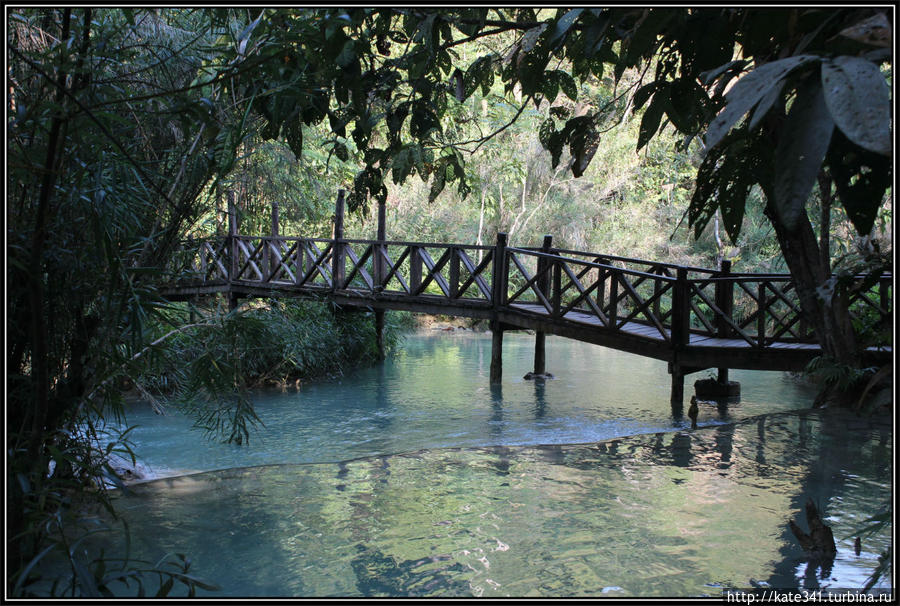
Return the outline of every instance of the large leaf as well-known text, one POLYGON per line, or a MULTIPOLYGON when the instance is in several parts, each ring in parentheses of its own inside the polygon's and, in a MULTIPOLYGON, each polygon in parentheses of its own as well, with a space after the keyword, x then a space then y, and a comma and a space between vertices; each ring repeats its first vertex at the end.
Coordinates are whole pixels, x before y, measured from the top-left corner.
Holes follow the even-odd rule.
POLYGON ((823 63, 821 71, 822 85, 825 91, 825 101, 834 121, 848 139, 867 150, 890 157, 892 148, 890 91, 884 77, 876 64, 862 58, 847 56, 842 56, 823 63))
POLYGON ((574 79, 566 71, 557 71, 558 79, 560 87, 565 94, 573 101, 577 101, 578 91, 578 87, 574 79))
POLYGON ((751 117, 749 125, 750 130, 753 130, 780 98, 785 81, 781 81, 771 88, 771 89, 759 102, 756 106, 751 117))
POLYGON ((780 220, 788 230, 793 230, 804 212, 806 201, 815 182, 828 148, 834 126, 826 105, 823 89, 818 79, 807 79, 800 87, 796 98, 789 112, 775 152, 775 206, 780 220))
POLYGON ((579 8, 575 9, 571 9, 561 16, 554 26, 552 32, 549 36, 549 44, 552 48, 557 42, 563 38, 584 10, 583 8, 579 8))
POLYGON ((711 148, 718 144, 735 124, 791 72, 799 67, 814 61, 819 61, 818 57, 810 55, 798 55, 762 65, 740 79, 726 95, 726 106, 711 123, 705 138, 706 147, 711 148))
POLYGON ((571 133, 570 143, 570 153, 573 158, 572 171, 575 177, 581 177, 595 154, 599 141, 599 136, 596 130, 591 116, 580 116, 569 120, 564 130, 571 133))
POLYGON ((745 128, 740 128, 731 132, 720 145, 710 150, 704 159, 698 171, 696 188, 692 196, 688 211, 689 224, 694 228, 695 238, 699 238, 717 209, 721 209, 726 231, 733 244, 737 242, 741 227, 747 198, 753 186, 758 183, 767 189, 770 178, 770 156, 762 142, 745 128))
POLYGON ((548 61, 548 57, 537 51, 524 55, 519 63, 517 70, 518 79, 522 87, 522 91, 524 95, 532 96, 536 93, 540 92, 541 85, 544 78, 544 74, 548 61))
POLYGON ((665 110, 669 102, 669 89, 666 85, 665 87, 660 87, 654 95, 652 101, 642 116, 637 145, 638 151, 649 142, 649 141, 656 133, 665 110))
POLYGON ((827 161, 835 183, 839 200, 858 233, 865 235, 871 231, 886 190, 891 187, 893 163, 891 158, 864 149, 851 143, 838 128, 834 133, 833 140, 828 152, 827 161))

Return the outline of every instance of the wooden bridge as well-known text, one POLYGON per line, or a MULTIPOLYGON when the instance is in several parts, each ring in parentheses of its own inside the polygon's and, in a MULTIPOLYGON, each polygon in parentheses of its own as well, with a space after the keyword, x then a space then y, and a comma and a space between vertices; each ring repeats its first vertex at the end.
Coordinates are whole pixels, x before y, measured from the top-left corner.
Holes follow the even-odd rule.
MULTIPOLYGON (((544 374, 544 335, 554 334, 665 361, 672 377, 672 406, 682 408, 684 375, 709 368, 719 369, 719 381, 727 381, 727 369, 800 370, 821 351, 810 326, 804 319, 790 275, 731 273, 729 262, 714 270, 555 248, 547 235, 541 247, 511 247, 502 232, 493 246, 395 241, 384 240, 382 212, 377 240, 344 239, 341 196, 333 239, 277 236, 277 209, 273 236, 239 235, 232 221, 229 236, 186 242, 173 269, 173 281, 162 293, 172 300, 226 292, 234 306, 240 297, 298 297, 327 298, 342 306, 375 310, 378 339, 383 329, 383 311, 389 309, 467 317, 489 320, 493 336, 491 382, 499 382, 502 371, 502 332, 525 329, 536 331, 535 374, 544 374)), ((884 274, 875 288, 851 294, 850 309, 856 319, 890 323, 892 304, 892 275, 884 274)), ((868 351, 873 360, 891 359, 892 346, 868 351)))

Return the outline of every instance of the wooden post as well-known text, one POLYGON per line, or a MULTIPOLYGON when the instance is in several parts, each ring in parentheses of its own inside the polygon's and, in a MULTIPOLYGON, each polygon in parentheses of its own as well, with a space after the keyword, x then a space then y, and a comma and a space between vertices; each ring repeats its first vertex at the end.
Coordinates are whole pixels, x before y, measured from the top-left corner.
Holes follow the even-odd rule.
POLYGON ((280 237, 279 212, 279 204, 277 200, 272 202, 271 218, 272 222, 272 237, 280 237))
POLYGON ((683 267, 678 267, 673 293, 672 326, 671 332, 672 344, 676 352, 684 348, 689 343, 690 311, 690 307, 688 295, 687 269, 683 267))
POLYGON ((762 348, 765 346, 765 309, 766 307, 765 282, 760 280, 758 287, 758 301, 757 324, 757 347, 762 348))
POLYGON ((233 289, 232 283, 237 277, 239 265, 238 253, 237 236, 239 229, 237 212, 234 197, 234 192, 230 190, 227 192, 228 214, 228 236, 230 256, 230 263, 228 280, 229 284, 228 294, 229 308, 232 311, 238 307, 238 298, 233 289))
POLYGON ((385 285, 383 283, 386 276, 384 256, 386 252, 386 216, 385 201, 379 199, 378 206, 376 243, 373 252, 373 256, 375 260, 373 266, 375 290, 378 291, 383 289, 385 285))
MULTIPOLYGON (((374 288, 375 292, 381 291, 384 287, 385 269, 383 255, 386 237, 385 206, 385 200, 378 200, 378 206, 376 242, 373 246, 373 251, 374 261, 373 265, 374 281, 374 288)), ((375 309, 375 320, 376 342, 379 360, 385 360, 384 337, 384 310, 380 309, 375 309)))
POLYGON ((275 276, 275 271, 279 263, 279 259, 282 249, 279 240, 280 232, 279 219, 279 205, 277 200, 273 200, 271 207, 271 234, 273 238, 267 245, 268 269, 268 280, 273 280, 275 276))
MULTIPOLYGON (((653 309, 652 313, 654 317, 660 320, 661 308, 660 303, 661 280, 655 277, 653 284, 653 296, 655 297, 653 305, 653 309)), ((657 275, 661 275, 662 272, 659 269, 657 275)))
POLYGON ((619 280, 615 269, 610 269, 609 272, 610 281, 608 314, 609 328, 612 330, 616 330, 618 301, 618 290, 619 280))
POLYGON ((450 256, 449 265, 449 280, 450 300, 459 298, 459 290, 460 282, 459 278, 460 270, 460 255, 457 247, 451 245, 449 252, 450 256))
POLYGON ((494 251, 492 278, 492 291, 493 317, 491 321, 492 341, 490 376, 490 384, 500 383, 502 376, 502 327, 498 316, 500 308, 505 304, 507 293, 507 269, 506 256, 507 234, 501 232, 497 234, 496 247, 494 251))
POLYGON ((490 325, 492 334, 492 343, 490 373, 490 384, 497 384, 501 382, 502 376, 502 345, 503 337, 501 325, 499 320, 492 320, 490 325))
POLYGON ((684 374, 679 364, 674 363, 670 365, 671 383, 671 396, 670 400, 673 416, 679 419, 683 410, 684 388, 684 374))
POLYGON ((334 235, 332 249, 332 290, 337 290, 344 287, 345 266, 344 251, 344 201, 345 191, 341 189, 337 198, 334 219, 334 235))
MULTIPOLYGON (((536 331, 535 338, 534 365, 534 374, 538 375, 542 375, 546 373, 546 369, 545 346, 546 336, 543 331, 536 331)), ((549 295, 549 289, 550 277, 546 271, 549 267, 549 260, 543 257, 538 257, 538 266, 537 270, 540 277, 537 282, 538 289, 546 299, 549 295)), ((546 254, 550 254, 552 245, 552 235, 545 235, 543 241, 541 251, 546 254)))
MULTIPOLYGON (((717 317, 717 337, 722 338, 728 338, 731 334, 731 330, 726 318, 731 321, 733 306, 733 282, 727 282, 717 281, 715 290, 716 306, 722 311, 722 316, 717 317)), ((729 383, 728 372, 728 368, 719 367, 718 370, 717 382, 723 385, 729 383)), ((726 277, 730 275, 731 269, 731 261, 723 259, 721 263, 719 277, 726 277)))
POLYGON ((492 276, 492 299, 493 307, 495 311, 505 304, 507 294, 506 290, 507 286, 507 268, 506 259, 507 233, 499 232, 497 236, 496 244, 494 252, 492 276))
POLYGON ((671 337, 673 350, 673 361, 670 366, 670 373, 672 378, 671 391, 671 405, 674 416, 680 415, 683 408, 684 386, 684 374, 678 360, 680 353, 689 342, 690 308, 688 295, 687 268, 679 267, 677 271, 673 294, 671 337))
POLYGON ((563 314, 562 311, 562 260, 558 258, 552 261, 553 266, 551 299, 552 307, 552 317, 561 319, 563 314))
POLYGON ((422 268, 423 262, 419 247, 411 245, 409 257, 410 268, 409 275, 409 284, 410 294, 415 295, 417 294, 422 282, 422 268))
MULTIPOLYGON (((596 299, 598 306, 602 311, 606 310, 605 302, 606 292, 606 278, 610 275, 609 270, 598 268, 598 286, 596 295, 596 299)), ((597 262, 606 266, 607 264, 604 259, 598 257, 597 262)))

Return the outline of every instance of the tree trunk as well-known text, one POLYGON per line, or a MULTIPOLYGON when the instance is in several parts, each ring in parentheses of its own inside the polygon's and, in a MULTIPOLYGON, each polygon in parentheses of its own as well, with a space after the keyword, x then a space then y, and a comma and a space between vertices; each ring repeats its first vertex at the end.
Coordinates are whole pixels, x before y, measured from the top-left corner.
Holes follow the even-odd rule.
MULTIPOLYGON (((771 202, 767 206, 766 212, 775 228, 775 232, 799 297, 801 309, 813 327, 824 356, 841 365, 859 367, 861 362, 855 334, 848 311, 847 297, 837 292, 830 271, 823 267, 822 256, 815 233, 805 212, 801 216, 796 229, 788 230, 778 219, 771 202)), ((833 389, 828 389, 817 402, 841 401, 841 396, 833 389)))

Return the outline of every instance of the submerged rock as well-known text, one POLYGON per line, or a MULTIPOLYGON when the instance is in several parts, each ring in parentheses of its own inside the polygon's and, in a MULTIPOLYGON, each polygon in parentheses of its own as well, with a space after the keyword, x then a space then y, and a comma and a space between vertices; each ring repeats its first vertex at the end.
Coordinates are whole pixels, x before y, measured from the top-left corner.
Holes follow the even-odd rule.
POLYGON ((551 373, 538 374, 530 372, 522 377, 526 380, 540 380, 555 379, 554 375, 551 373))

